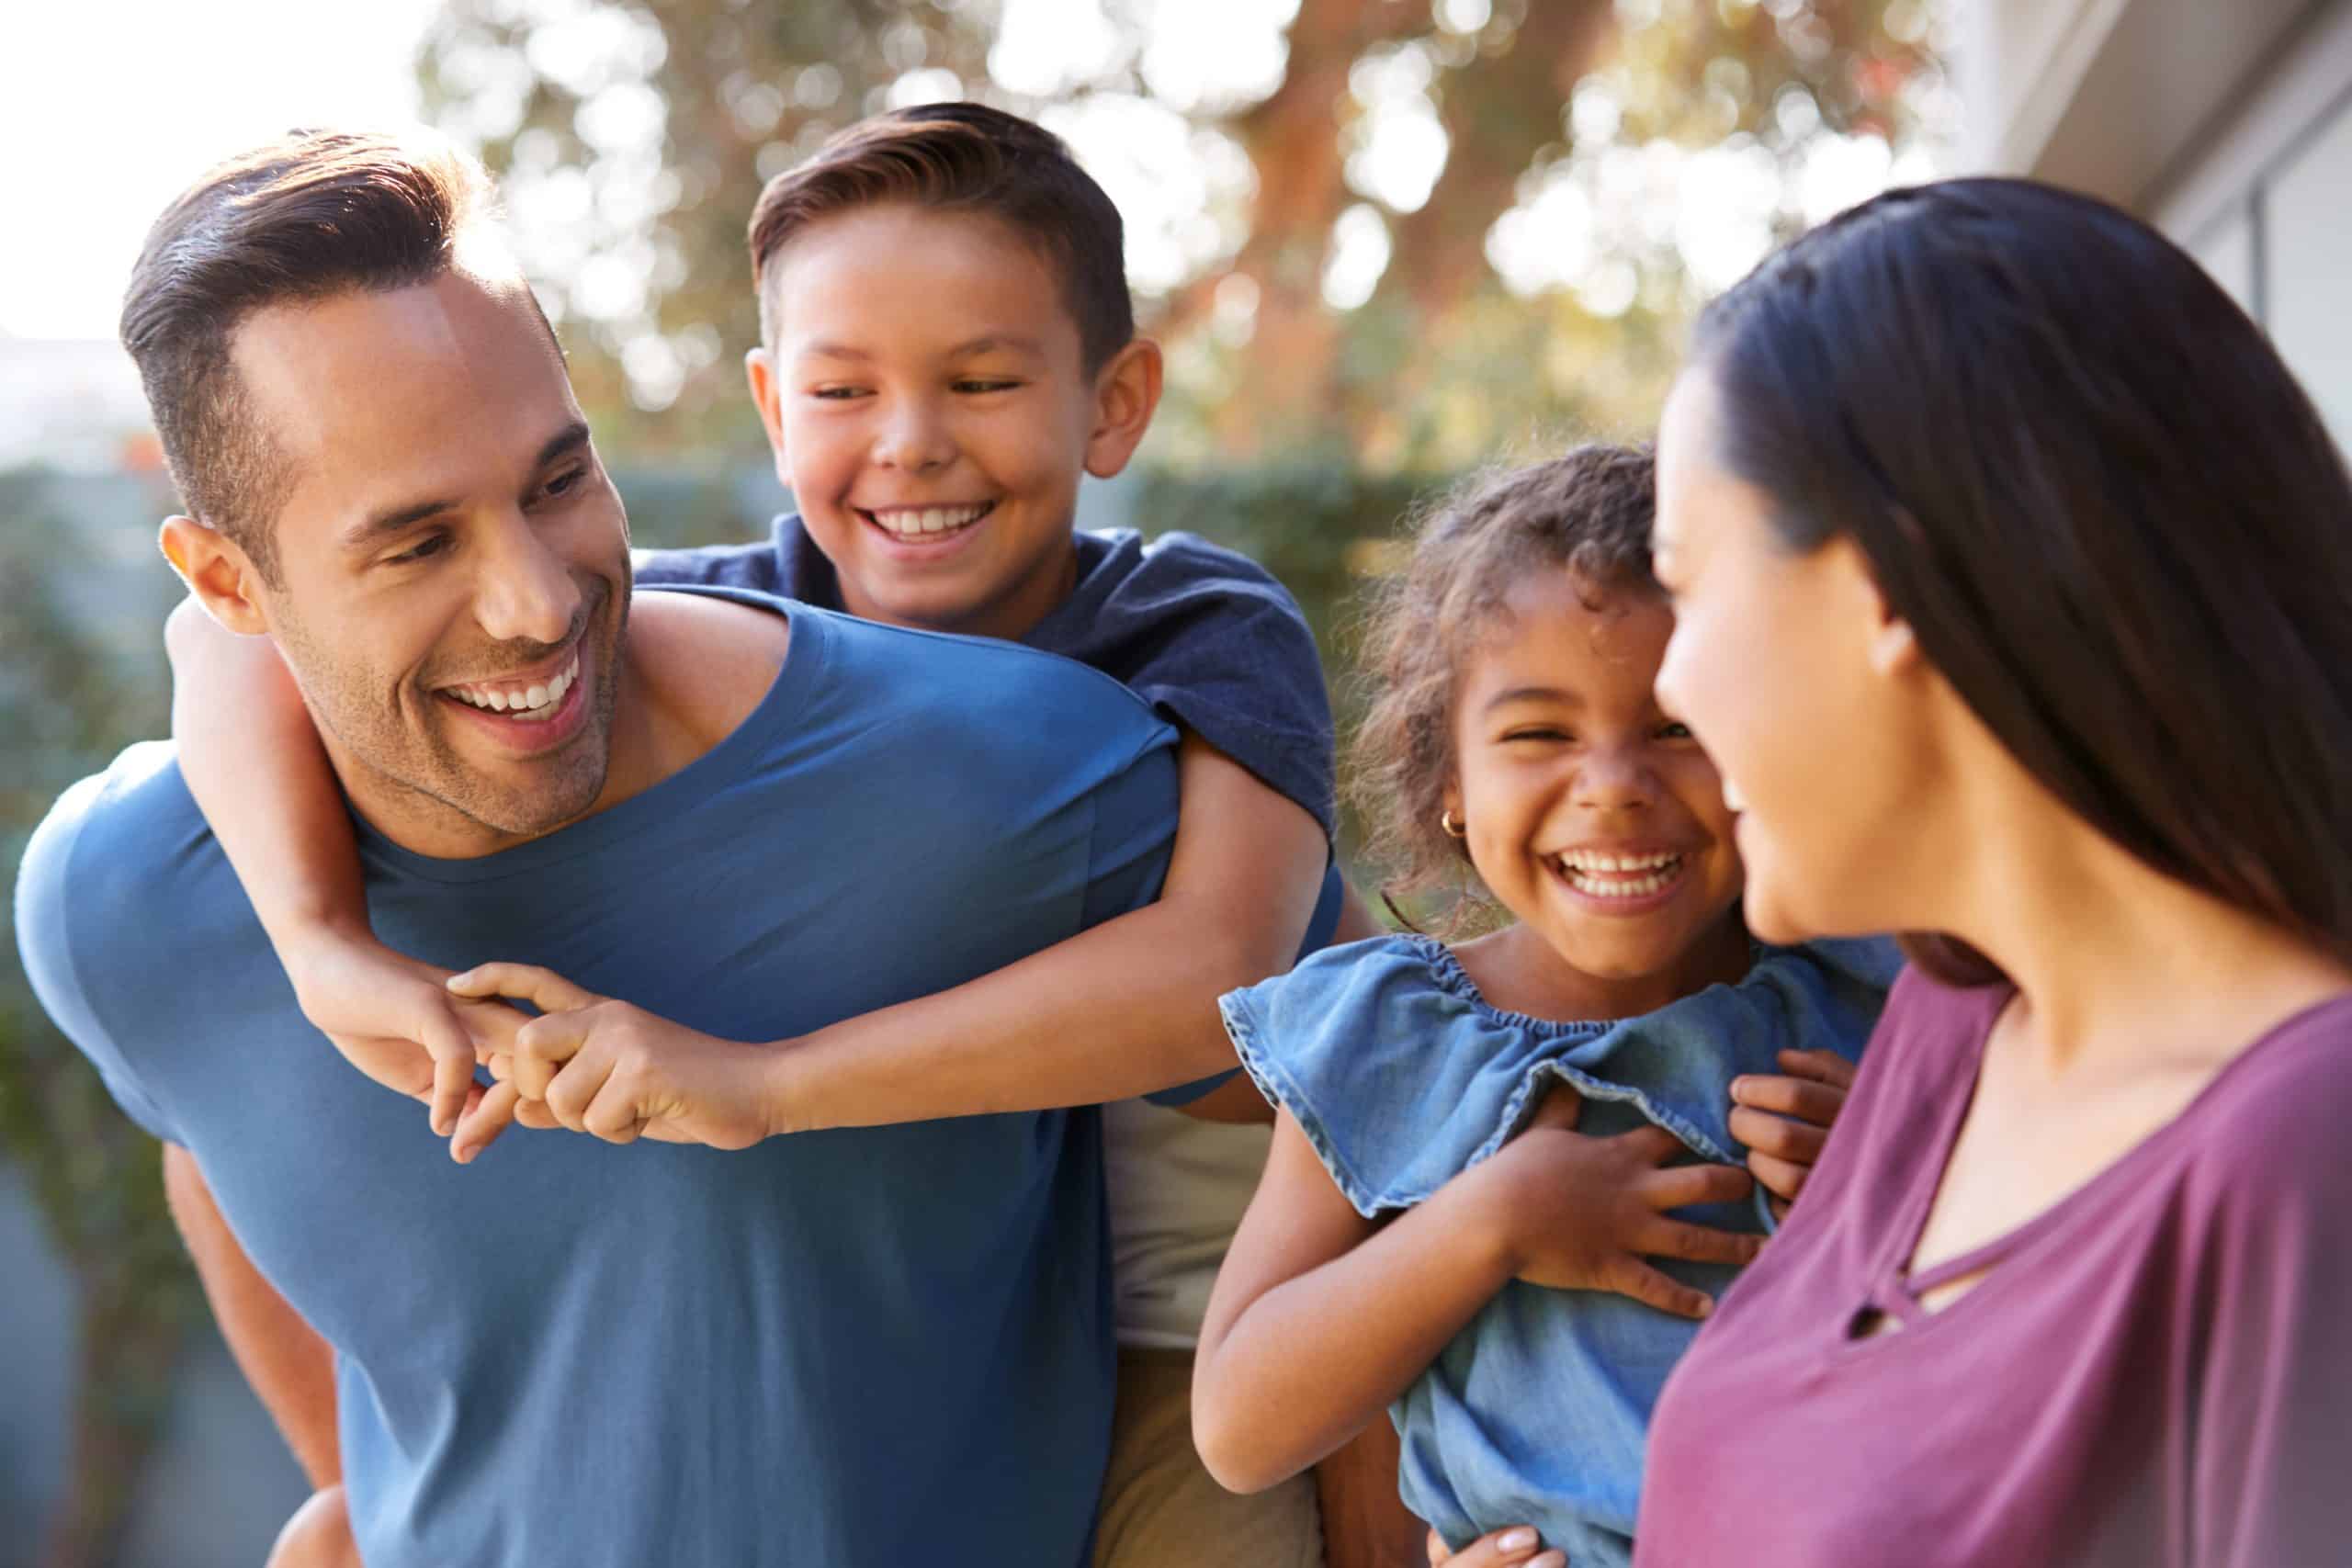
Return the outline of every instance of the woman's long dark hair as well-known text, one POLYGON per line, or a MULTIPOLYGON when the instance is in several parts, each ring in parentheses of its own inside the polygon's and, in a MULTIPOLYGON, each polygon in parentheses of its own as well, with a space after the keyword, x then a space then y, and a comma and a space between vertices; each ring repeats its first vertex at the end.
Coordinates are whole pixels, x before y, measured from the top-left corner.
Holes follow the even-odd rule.
MULTIPOLYGON (((2186 254, 2144 225, 2103 203, 2029 182, 1971 178, 1888 193, 1792 243, 1707 309, 1693 355, 1721 391, 1724 465, 1770 495, 1782 542, 1802 552, 1842 534, 1857 542, 1887 601, 1962 700, 2031 773, 2093 827, 2152 867, 2352 960, 2352 477, 2312 406, 2256 326, 2186 254)), ((1942 978, 1965 985, 2000 978, 1989 961, 1951 938, 1911 939, 1912 955, 1942 978)))

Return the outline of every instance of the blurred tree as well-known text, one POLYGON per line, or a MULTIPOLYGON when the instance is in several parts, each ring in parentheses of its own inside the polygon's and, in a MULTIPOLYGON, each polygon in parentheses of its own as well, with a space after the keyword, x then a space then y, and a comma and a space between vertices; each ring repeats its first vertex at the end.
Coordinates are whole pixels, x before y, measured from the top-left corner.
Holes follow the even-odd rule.
MULTIPOLYGON (((157 1144, 120 1114, 89 1063, 47 1021, 17 964, 13 901, 0 907, 0 942, 12 959, 0 972, 0 1149, 23 1170, 77 1291, 77 1349, 66 1491, 38 1546, 40 1568, 98 1568, 109 1562, 141 1467, 161 1431, 173 1362, 201 1301, 164 1201, 157 1144)), ((57 795, 76 778, 99 770, 129 740, 161 733, 165 722, 159 643, 142 669, 128 664, 86 615, 60 602, 59 584, 92 581, 89 560, 70 558, 78 532, 49 498, 46 476, 20 469, 0 474, 0 731, 10 738, 0 761, 0 862, 15 871, 29 833, 57 795)), ((146 593, 107 594, 145 629, 161 617, 146 593)))
POLYGON ((504 175, 526 262, 570 322, 582 389, 614 445, 640 456, 760 448, 735 362, 757 333, 741 228, 762 183, 854 118, 888 106, 963 95, 1040 116, 1069 138, 1128 213, 1131 270, 1174 368, 1159 456, 1185 463, 1339 446, 1378 469, 1455 466, 1562 422, 1618 430, 1647 423, 1688 310, 1791 231, 1881 185, 1932 123, 1939 96, 1927 0, 804 0, 786 7, 729 0, 450 0, 421 60, 428 110, 504 175))

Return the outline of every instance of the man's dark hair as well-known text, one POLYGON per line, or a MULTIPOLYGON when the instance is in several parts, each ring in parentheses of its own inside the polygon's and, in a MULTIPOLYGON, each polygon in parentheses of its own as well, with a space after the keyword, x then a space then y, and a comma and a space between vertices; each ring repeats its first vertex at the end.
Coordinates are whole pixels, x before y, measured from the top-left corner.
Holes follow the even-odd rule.
POLYGON ((1030 121, 976 103, 956 102, 914 107, 865 119, 832 138, 806 162, 772 178, 757 202, 748 231, 764 340, 775 343, 777 303, 769 274, 773 262, 793 237, 825 217, 864 207, 897 202, 995 218, 1044 254, 1062 276, 1066 306, 1079 327, 1084 369, 1094 374, 1134 337, 1132 305, 1125 276, 1123 224, 1116 208, 1057 136, 1030 121))
MULTIPOLYGON (((2185 253, 2134 218, 2096 200, 2030 182, 1970 178, 1884 194, 1792 243, 1708 309, 1698 325, 1693 361, 1714 378, 1723 413, 1719 461, 1768 495, 1781 544, 1796 553, 1850 537, 1928 660, 2017 761, 2074 812, 2153 869, 2352 959, 2352 477, 2316 411, 2257 326, 2185 253)), ((1914 957, 1947 982, 1984 983, 2001 976, 1983 954, 1942 936, 1905 939, 1914 957)))
POLYGON ((120 319, 120 339, 137 365, 171 470, 188 513, 237 542, 273 587, 280 582, 273 524, 293 480, 288 460, 258 423, 231 354, 235 332, 251 314, 269 306, 322 299, 353 290, 383 291, 425 283, 451 270, 458 240, 488 206, 489 184, 478 164, 445 144, 419 138, 297 130, 215 166, 170 206, 153 226, 132 276, 120 319))

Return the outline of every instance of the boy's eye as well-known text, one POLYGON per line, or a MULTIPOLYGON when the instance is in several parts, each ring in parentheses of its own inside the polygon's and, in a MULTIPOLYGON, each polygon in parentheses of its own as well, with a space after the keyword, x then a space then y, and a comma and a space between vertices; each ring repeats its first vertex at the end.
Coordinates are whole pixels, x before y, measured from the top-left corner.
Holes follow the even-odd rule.
POLYGON ((953 389, 960 393, 984 393, 1013 389, 1021 384, 1015 380, 999 378, 967 378, 953 382, 953 389))
POLYGON ((1695 740, 1695 735, 1687 725, 1679 721, 1669 721, 1660 727, 1658 733, 1658 739, 1672 740, 1695 740))
POLYGON ((824 400, 845 400, 865 395, 864 389, 849 386, 826 386, 812 389, 809 395, 814 398, 824 400))

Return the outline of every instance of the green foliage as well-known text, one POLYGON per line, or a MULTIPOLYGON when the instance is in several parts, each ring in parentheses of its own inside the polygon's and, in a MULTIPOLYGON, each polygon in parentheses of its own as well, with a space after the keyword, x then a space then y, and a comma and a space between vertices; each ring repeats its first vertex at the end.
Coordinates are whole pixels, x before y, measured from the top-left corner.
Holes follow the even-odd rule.
MULTIPOLYGON (((13 898, 0 909, 0 1151, 24 1173, 76 1287, 80 1348, 74 1412, 70 1492, 50 1529, 45 1562, 62 1568, 106 1562, 141 1464, 161 1427, 174 1354, 201 1303, 163 1199, 157 1144, 119 1111, 93 1067, 48 1021, 17 967, 13 898)), ((0 472, 0 731, 10 738, 0 756, 0 860, 13 875, 31 830, 56 795, 75 779, 102 768, 122 745, 164 728, 157 596, 124 573, 93 572, 91 531, 76 528, 54 499, 49 475, 0 472), (131 653, 136 627, 152 646, 143 661, 131 653), (70 605, 65 594, 79 588, 85 602, 70 605)))

